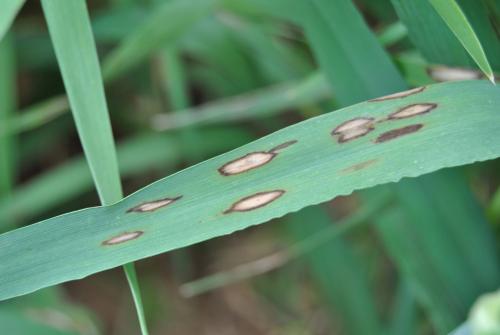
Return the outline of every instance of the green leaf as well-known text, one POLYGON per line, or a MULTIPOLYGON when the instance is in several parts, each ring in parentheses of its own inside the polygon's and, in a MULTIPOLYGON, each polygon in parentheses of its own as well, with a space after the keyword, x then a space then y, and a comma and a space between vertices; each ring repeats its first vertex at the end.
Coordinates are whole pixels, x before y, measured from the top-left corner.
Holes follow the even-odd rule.
MULTIPOLYGON (((42 5, 52 39, 68 97, 79 135, 92 176, 102 204, 107 205, 112 204, 120 200, 123 196, 115 149, 98 59, 85 1, 47 0, 42 0, 42 5)), ((134 264, 130 263, 124 266, 124 270, 127 277, 137 310, 141 330, 143 335, 148 335, 134 264)))
POLYGON ((106 81, 115 78, 129 68, 137 64, 155 51, 166 45, 167 41, 171 42, 176 40, 198 20, 209 13, 213 6, 213 0, 200 0, 190 1, 176 0, 166 2, 154 10, 150 17, 122 42, 118 48, 114 50, 103 62, 103 74, 106 81))
POLYGON ((436 12, 429 1, 413 0, 391 0, 398 15, 401 20, 407 27, 410 39, 422 54, 429 62, 451 66, 464 66, 468 67, 473 64, 466 52, 457 39, 436 12))
MULTIPOLYGON (((316 283, 319 287, 326 303, 340 315, 346 333, 364 335, 381 334, 381 322, 375 304, 375 300, 370 289, 369 281, 361 256, 357 254, 351 245, 340 237, 323 245, 305 255, 308 262, 308 266, 315 279, 316 283), (332 280, 335 280, 335 285, 332 285, 332 280)), ((331 227, 339 226, 337 222, 333 223, 326 212, 317 207, 310 207, 290 216, 288 227, 296 239, 306 239, 331 227)))
POLYGON ((314 73, 306 78, 298 81, 293 81, 275 85, 236 96, 218 100, 180 111, 176 113, 155 115, 151 123, 152 127, 158 130, 165 130, 193 126, 209 125, 209 124, 239 121, 252 118, 264 117, 269 116, 286 109, 317 102, 332 95, 330 86, 326 81, 323 75, 319 73, 314 73))
MULTIPOLYGON (((11 124, 16 106, 16 93, 16 65, 13 45, 10 38, 6 38, 0 41, 0 124, 7 128, 11 126, 11 124)), ((8 134, 0 134, 0 198, 4 196, 8 196, 11 192, 15 177, 15 160, 14 137, 8 134)))
MULTIPOLYGON (((298 210, 306 206, 326 201, 336 196, 349 194, 354 190, 399 180, 403 177, 414 177, 446 167, 465 164, 500 157, 500 139, 496 135, 500 130, 500 115, 497 110, 500 99, 499 88, 482 81, 469 81, 434 85, 402 94, 407 96, 391 97, 363 103, 299 123, 233 151, 187 169, 155 183, 111 206, 87 209, 52 218, 33 225, 0 235, 0 272, 2 276, 0 299, 6 299, 62 282, 79 278, 133 261, 230 233, 298 210), (436 104, 436 108, 412 117, 398 118, 413 113, 415 109, 400 109, 418 103, 436 104), (233 161, 245 157, 251 153, 258 153, 261 163, 273 158, 259 167, 237 174, 255 160, 233 161), (375 118, 357 120, 365 125, 347 131, 344 123, 355 118, 375 118), (365 136, 347 139, 368 131, 365 136), (341 133, 332 135, 334 129, 341 133)), ((435 105, 421 105, 424 109, 435 105)))
POLYGON ((467 18, 455 0, 428 0, 433 5, 435 9, 471 56, 492 83, 494 83, 494 76, 491 68, 481 44, 467 18))
MULTIPOLYGON (((404 210, 390 215, 377 217, 377 228, 394 261, 398 264, 402 275, 413 289, 416 297, 428 311, 433 322, 439 333, 446 333, 464 319, 470 306, 478 295, 497 286, 500 276, 495 244, 487 223, 459 171, 455 169, 440 172, 418 178, 412 183, 406 179, 393 186, 404 210)), ((380 197, 380 190, 376 189, 367 192, 374 197, 380 197)))
POLYGON ((120 200, 122 196, 121 186, 116 159, 115 149, 98 60, 85 2, 80 0, 68 2, 64 0, 43 0, 42 3, 68 97, 83 148, 102 203, 106 205, 114 203, 120 200))
POLYGON ((331 83, 336 96, 336 100, 343 106, 385 94, 391 93, 406 86, 390 59, 369 29, 364 23, 362 18, 350 0, 312 0, 305 2, 301 2, 302 14, 298 20, 303 25, 306 35, 321 68, 331 83), (366 57, 366 50, 369 50, 370 57, 366 57))
POLYGON ((0 42, 7 32, 15 18, 17 14, 23 5, 26 0, 2 0, 2 9, 0 13, 0 42))
POLYGON ((4 123, 0 124, 0 136, 6 136, 30 130, 41 126, 56 118, 69 110, 69 103, 65 95, 58 95, 21 111, 15 117, 11 117, 8 125, 4 123))

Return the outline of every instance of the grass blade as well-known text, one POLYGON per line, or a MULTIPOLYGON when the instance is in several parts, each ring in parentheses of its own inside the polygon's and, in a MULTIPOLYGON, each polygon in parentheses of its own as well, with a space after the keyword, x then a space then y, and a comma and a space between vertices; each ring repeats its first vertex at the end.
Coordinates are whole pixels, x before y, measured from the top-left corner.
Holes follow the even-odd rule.
POLYGON ((38 104, 23 110, 15 117, 11 119, 8 126, 3 122, 0 126, 0 136, 5 136, 23 132, 39 127, 51 121, 69 110, 69 103, 67 99, 63 94, 46 100, 38 104))
POLYGON ((461 66, 470 67, 474 64, 460 43, 434 9, 429 1, 411 0, 391 0, 398 16, 407 28, 410 39, 426 59, 430 62, 438 64, 445 64, 448 66, 461 66))
MULTIPOLYGON (((98 59, 85 1, 42 0, 42 5, 62 75, 66 90, 77 128, 101 203, 105 205, 113 204, 120 200, 123 196, 114 143, 103 87, 98 59)), ((134 265, 130 263, 123 266, 130 286, 139 318, 140 326, 143 335, 148 335, 139 288, 137 282, 134 265)))
POLYGON ((197 125, 198 126, 235 121, 239 121, 252 118, 269 116, 282 110, 300 105, 304 105, 316 102, 331 96, 331 89, 323 75, 316 73, 302 80, 276 85, 240 95, 211 102, 172 114, 163 114, 154 116, 150 125, 158 130, 167 130, 197 125))
POLYGON ((456 317, 457 315, 455 307, 449 304, 448 289, 447 285, 440 279, 440 275, 434 272, 427 272, 433 266, 429 262, 429 251, 422 245, 420 240, 414 237, 417 233, 414 226, 402 209, 397 209, 375 218, 376 227, 379 234, 380 234, 385 246, 397 263, 400 271, 406 277, 414 292, 419 295, 418 300, 425 305, 427 314, 429 313, 434 325, 439 333, 446 333, 449 328, 454 326, 457 321, 456 317))
POLYGON ((171 42, 177 39, 200 18, 206 15, 211 11, 213 4, 213 0, 197 0, 193 2, 189 2, 180 0, 166 2, 157 8, 147 20, 136 30, 122 42, 120 46, 111 53, 103 62, 103 75, 105 80, 112 80, 129 68, 135 65, 160 48, 165 46, 167 41, 171 42))
POLYGON ((455 0, 429 0, 435 9, 458 39, 490 81, 494 84, 494 75, 482 46, 467 18, 455 0))
POLYGON ((338 101, 343 106, 378 96, 391 93, 400 89, 404 89, 405 85, 391 61, 363 21, 362 17, 356 10, 351 1, 343 0, 328 1, 324 0, 314 0, 307 2, 303 2, 302 16, 299 20, 303 26, 307 37, 315 54, 320 66, 330 80, 338 101), (347 31, 347 27, 356 27, 356 38, 352 38, 351 33, 347 31), (366 50, 370 50, 370 58, 365 57, 366 50), (382 86, 379 78, 384 78, 382 86), (340 80, 332 80, 332 78, 343 78, 340 80))
POLYGON ((401 280, 398 288, 396 294, 392 308, 392 316, 388 330, 390 335, 394 335, 405 334, 410 335, 417 334, 417 304, 412 291, 405 279, 401 280))
POLYGON ((126 276, 132 295, 136 308, 139 321, 140 328, 141 330, 141 334, 146 335, 149 333, 147 328, 147 324, 141 295, 140 290, 139 284, 134 263, 128 263, 123 266, 124 272, 126 276))
MULTIPOLYGON (((221 156, 212 159, 159 181, 112 206, 82 210, 50 219, 34 225, 0 235, 0 257, 4 260, 0 265, 3 284, 0 288, 0 298, 5 299, 58 283, 78 278, 136 260, 236 231, 330 199, 336 196, 349 194, 354 190, 399 180, 403 177, 414 177, 445 167, 467 164, 500 156, 500 139, 494 135, 500 131, 500 117, 496 107, 500 102, 499 88, 482 81, 469 81, 433 85, 402 98, 370 101, 305 121, 221 156), (349 120, 363 118, 375 118, 369 123, 376 128, 364 136, 347 140, 353 133, 330 134, 340 125, 349 120), (237 175, 226 175, 252 166, 227 164, 251 153, 261 153, 260 158, 276 157, 262 166, 237 175), (399 119, 401 107, 424 102, 439 105, 428 113, 399 119), (237 188, 232 180, 238 181, 237 188), (450 154, 442 155, 443 150, 450 154), (407 163, 416 161, 420 164, 407 163)), ((357 133, 365 131, 355 128, 357 133)))
MULTIPOLYGON (((180 37, 181 33, 188 29, 200 18, 209 12, 211 0, 200 0, 200 6, 193 11, 191 5, 183 1, 176 1, 164 4, 159 10, 155 11, 136 29, 104 60, 103 67, 104 80, 108 83, 112 81, 161 47, 173 42, 180 37), (158 34, 151 35, 151 30, 158 34), (170 20, 171 16, 177 20, 170 20), (165 21, 170 23, 165 25, 165 21)), ((49 121, 66 112, 70 108, 66 96, 62 95, 51 98, 36 105, 21 113, 13 122, 12 128, 0 125, 0 134, 11 134, 32 129, 49 121)))
POLYGON ((112 133, 101 76, 100 69, 91 29, 88 20, 87 10, 83 1, 45 0, 42 3, 68 97, 83 148, 102 204, 107 205, 117 202, 121 199, 122 193, 112 133))
POLYGON ((4 0, 2 4, 2 10, 0 13, 0 43, 10 27, 16 16, 19 11, 23 5, 26 0, 4 0))
MULTIPOLYGON (((11 121, 13 117, 16 104, 15 99, 16 81, 14 48, 9 37, 0 40, 0 124, 7 128, 11 127, 11 121)), ((15 162, 14 137, 8 134, 0 134, 0 198, 10 195, 14 183, 15 175, 15 162)))
MULTIPOLYGON (((371 292, 367 274, 363 268, 362 260, 354 251, 351 245, 341 238, 335 240, 325 244, 305 255, 310 269, 315 278, 315 282, 319 287, 324 296, 325 301, 334 311, 338 311, 345 328, 344 332, 349 334, 370 335, 381 333, 381 322, 375 306, 375 300, 371 292), (332 280, 335 280, 336 284, 332 286, 332 280)), ((295 238, 309 238, 337 224, 333 224, 327 214, 318 207, 312 207, 300 211, 291 216, 288 227, 295 238)))

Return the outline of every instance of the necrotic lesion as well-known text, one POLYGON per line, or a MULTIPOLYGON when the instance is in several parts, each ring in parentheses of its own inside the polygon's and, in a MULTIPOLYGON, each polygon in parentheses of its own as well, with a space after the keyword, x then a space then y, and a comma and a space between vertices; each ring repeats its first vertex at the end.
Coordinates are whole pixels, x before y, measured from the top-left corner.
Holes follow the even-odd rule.
POLYGON ((243 212, 253 210, 267 205, 282 196, 286 192, 283 190, 274 190, 272 191, 260 192, 247 197, 241 199, 233 204, 229 209, 224 212, 225 214, 233 212, 243 212))
POLYGON ((121 234, 111 238, 101 243, 104 245, 114 245, 123 243, 132 240, 136 239, 141 236, 144 232, 142 231, 136 231, 132 232, 125 232, 121 234))
POLYGON ((382 134, 378 137, 377 138, 375 142, 377 143, 381 143, 386 142, 405 135, 417 132, 418 131, 423 127, 423 124, 413 124, 415 125, 411 125, 396 129, 391 130, 386 132, 382 134))
POLYGON ((143 203, 127 210, 127 212, 151 212, 161 208, 165 207, 182 198, 182 196, 177 196, 179 197, 169 198, 165 198, 153 201, 143 203))

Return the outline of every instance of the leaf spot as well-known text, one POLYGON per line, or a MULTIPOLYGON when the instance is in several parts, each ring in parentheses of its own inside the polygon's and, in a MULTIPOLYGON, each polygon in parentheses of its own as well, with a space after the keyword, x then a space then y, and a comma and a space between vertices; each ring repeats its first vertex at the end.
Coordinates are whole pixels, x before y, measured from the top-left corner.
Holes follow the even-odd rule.
POLYGON ((365 135, 374 129, 373 126, 374 118, 366 117, 360 117, 345 122, 336 127, 331 133, 332 136, 339 135, 338 140, 339 143, 343 143, 360 137, 365 135))
POLYGON ((109 245, 114 245, 126 242, 137 238, 141 236, 144 232, 142 231, 135 231, 133 232, 125 232, 121 234, 111 238, 103 242, 102 241, 102 245, 108 246, 109 245))
POLYGON ((389 119, 400 119, 407 118, 427 113, 437 107, 437 104, 433 103, 423 103, 419 104, 412 104, 404 107, 393 113, 389 115, 389 119))
POLYGON ((419 93, 425 90, 426 86, 421 86, 423 87, 419 87, 404 91, 392 94, 377 98, 369 100, 369 102, 375 102, 402 98, 407 97, 407 96, 419 93))
POLYGON ((233 212, 243 212, 253 210, 264 206, 274 201, 278 198, 282 196, 285 192, 284 190, 272 190, 274 191, 260 192, 255 194, 241 199, 233 204, 230 208, 223 212, 226 214, 233 212))
POLYGON ((372 159, 362 162, 358 163, 348 167, 341 170, 342 173, 350 173, 358 171, 368 167, 374 164, 379 160, 377 159, 372 159))
POLYGON ((391 130, 384 133, 379 136, 375 141, 376 143, 380 143, 388 141, 402 136, 416 132, 422 128, 424 124, 415 124, 407 126, 400 128, 391 130))
POLYGON ((227 176, 233 175, 245 172, 249 170, 257 168, 261 166, 270 162, 277 154, 272 152, 253 152, 229 162, 222 166, 218 170, 222 175, 227 176))
POLYGON ((181 196, 177 196, 179 197, 171 198, 166 198, 153 201, 149 202, 146 202, 134 207, 127 210, 127 212, 151 212, 163 207, 167 206, 183 197, 181 196))
POLYGON ((291 140, 277 146, 270 150, 269 149, 269 153, 278 153, 282 150, 288 147, 297 143, 299 141, 295 140, 291 140))

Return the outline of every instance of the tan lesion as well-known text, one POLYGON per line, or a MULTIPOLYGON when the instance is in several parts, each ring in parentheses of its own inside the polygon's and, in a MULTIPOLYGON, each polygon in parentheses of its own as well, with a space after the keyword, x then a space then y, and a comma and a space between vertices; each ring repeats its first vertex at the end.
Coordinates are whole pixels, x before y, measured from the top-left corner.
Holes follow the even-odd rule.
POLYGON ((404 91, 400 92, 373 99, 369 100, 369 102, 376 102, 388 100, 405 98, 405 97, 416 94, 420 93, 426 89, 426 86, 421 86, 423 87, 419 87, 404 91))
POLYGON ((224 211, 224 215, 233 212, 244 212, 253 210, 259 208, 263 207, 274 201, 283 195, 286 192, 283 190, 274 190, 270 191, 260 192, 243 198, 234 203, 230 208, 224 211))
POLYGON ((222 175, 227 176, 239 174, 259 167, 268 163, 278 154, 271 152, 253 152, 229 162, 220 167, 218 170, 222 175))
POLYGON ((135 231, 133 232, 125 232, 111 238, 107 240, 102 242, 102 245, 108 246, 110 245, 114 245, 123 243, 139 238, 145 232, 141 231, 135 231))
POLYGON ((275 147, 268 151, 259 151, 250 153, 238 158, 231 161, 221 166, 218 170, 221 175, 226 176, 230 176, 239 174, 262 166, 267 164, 277 156, 281 151, 298 142, 297 140, 292 140, 281 144, 275 147))
POLYGON ((363 136, 367 134, 373 130, 374 118, 368 117, 359 117, 347 121, 341 124, 334 129, 331 133, 332 136, 338 136, 338 143, 344 143, 349 141, 363 136))
POLYGON ((182 198, 182 196, 176 196, 178 197, 170 198, 165 198, 153 201, 147 202, 145 202, 127 210, 127 212, 151 212, 156 210, 167 206, 182 198))
POLYGON ((388 119, 400 119, 412 117, 419 115, 428 113, 434 109, 438 106, 436 103, 418 103, 416 104, 412 104, 401 108, 397 111, 389 115, 388 119))

